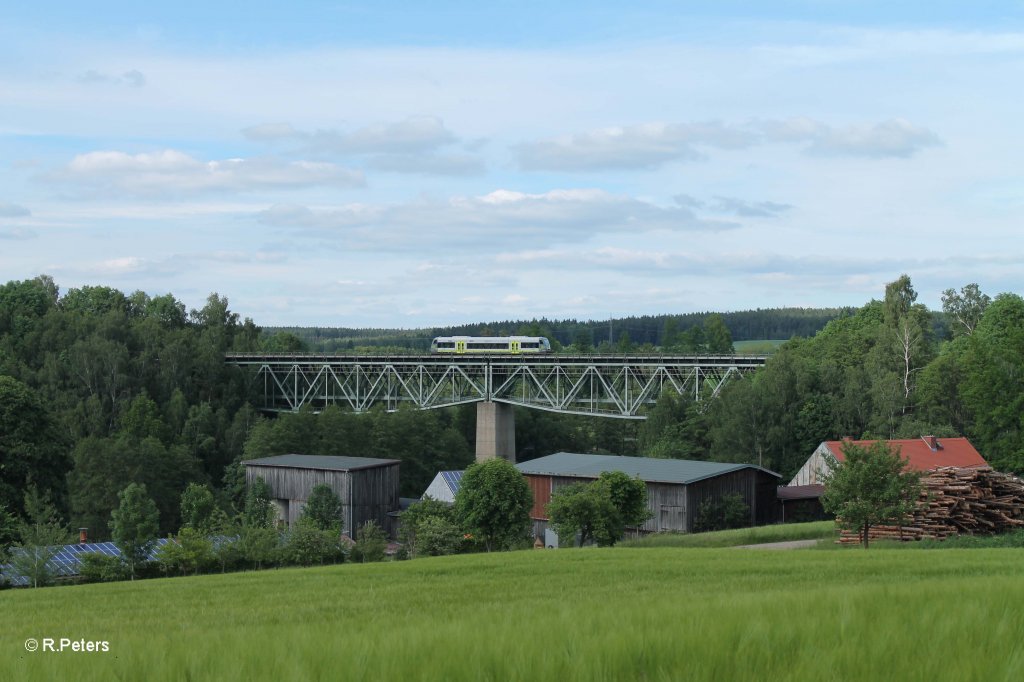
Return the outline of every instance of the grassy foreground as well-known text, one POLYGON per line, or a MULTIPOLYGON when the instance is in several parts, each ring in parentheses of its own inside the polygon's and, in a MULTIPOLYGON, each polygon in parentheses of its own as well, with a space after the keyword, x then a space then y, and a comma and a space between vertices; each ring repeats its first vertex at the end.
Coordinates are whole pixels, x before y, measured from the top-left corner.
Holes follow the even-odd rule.
POLYGON ((1024 680, 1024 549, 906 551, 762 552, 722 549, 616 548, 544 551, 422 559, 411 562, 346 566, 0 592, 0 680, 262 680, 638 680, 1024 680), (108 653, 27 653, 23 643, 29 636, 109 641, 108 653))

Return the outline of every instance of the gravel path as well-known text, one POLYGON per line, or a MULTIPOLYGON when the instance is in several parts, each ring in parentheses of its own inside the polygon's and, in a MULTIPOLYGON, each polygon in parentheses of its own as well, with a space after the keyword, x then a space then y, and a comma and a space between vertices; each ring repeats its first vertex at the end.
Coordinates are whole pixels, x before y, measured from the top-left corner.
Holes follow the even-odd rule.
POLYGON ((736 546, 735 549, 750 549, 773 550, 786 550, 814 547, 819 541, 815 539, 809 540, 800 540, 779 542, 736 546))

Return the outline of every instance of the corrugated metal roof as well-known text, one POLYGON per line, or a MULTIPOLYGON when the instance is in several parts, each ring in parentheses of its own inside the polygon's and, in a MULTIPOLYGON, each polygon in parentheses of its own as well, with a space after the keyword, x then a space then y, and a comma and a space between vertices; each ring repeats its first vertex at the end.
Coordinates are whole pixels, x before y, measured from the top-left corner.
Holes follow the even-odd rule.
POLYGON ((552 455, 520 463, 515 466, 524 474, 590 478, 596 478, 605 471, 620 471, 632 477, 638 477, 643 481, 687 484, 747 468, 758 469, 781 479, 779 474, 751 464, 742 464, 684 460, 570 453, 561 452, 552 455))
POLYGON ((243 463, 247 465, 346 471, 383 466, 400 463, 401 460, 353 457, 287 454, 279 456, 250 460, 243 463))

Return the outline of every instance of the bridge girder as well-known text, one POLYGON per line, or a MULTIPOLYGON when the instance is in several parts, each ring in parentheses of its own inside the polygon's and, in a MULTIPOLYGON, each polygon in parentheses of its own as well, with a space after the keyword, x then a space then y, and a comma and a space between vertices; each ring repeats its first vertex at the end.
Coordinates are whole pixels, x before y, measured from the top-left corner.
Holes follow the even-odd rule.
POLYGON ((378 403, 393 411, 405 403, 424 410, 475 402, 489 401, 557 412, 643 420, 642 407, 652 405, 667 387, 698 400, 715 397, 727 383, 763 365, 766 356, 644 356, 634 357, 526 355, 516 356, 397 356, 227 355, 227 363, 255 370, 255 379, 263 381, 263 411, 296 411, 309 405, 316 411, 334 403, 362 413, 378 403))

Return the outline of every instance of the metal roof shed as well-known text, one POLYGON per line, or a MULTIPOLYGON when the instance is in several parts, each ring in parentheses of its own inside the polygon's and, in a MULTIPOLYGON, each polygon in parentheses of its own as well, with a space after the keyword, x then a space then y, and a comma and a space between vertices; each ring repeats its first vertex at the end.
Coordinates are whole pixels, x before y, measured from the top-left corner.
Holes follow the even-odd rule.
POLYGON ((648 494, 648 505, 653 517, 639 530, 646 532, 667 531, 691 532, 701 505, 732 493, 739 493, 750 509, 750 521, 753 526, 775 521, 776 488, 780 475, 752 464, 712 462, 572 453, 561 452, 515 465, 525 475, 534 495, 534 505, 531 515, 535 521, 547 522, 545 507, 554 492, 562 486, 597 479, 604 471, 620 471, 645 482, 648 494))
POLYGON ((269 484, 280 518, 290 526, 299 518, 311 491, 318 484, 327 484, 340 497, 343 507, 343 532, 354 536, 356 530, 369 521, 375 521, 387 532, 391 533, 392 519, 388 513, 399 510, 399 460, 370 458, 288 454, 279 456, 245 461, 247 486, 260 476, 269 484))

